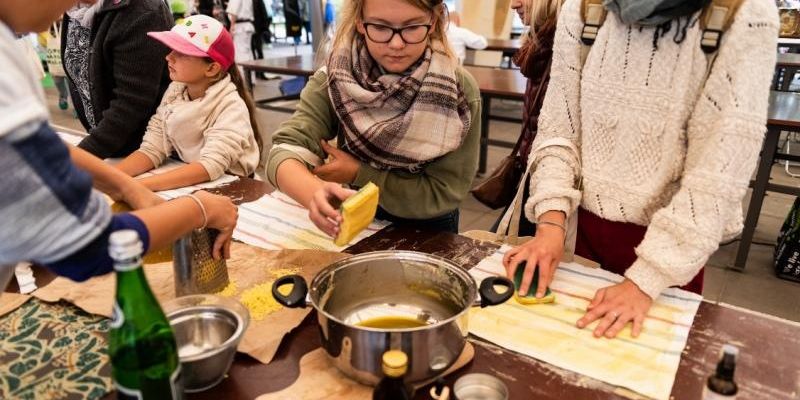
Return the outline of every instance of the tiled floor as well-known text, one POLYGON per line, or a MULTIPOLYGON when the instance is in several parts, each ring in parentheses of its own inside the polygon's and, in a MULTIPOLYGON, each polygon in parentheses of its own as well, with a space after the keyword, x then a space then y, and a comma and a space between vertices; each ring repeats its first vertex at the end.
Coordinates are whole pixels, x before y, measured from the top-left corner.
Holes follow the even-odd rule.
MULTIPOLYGON (((737 247, 737 242, 723 246, 712 256, 706 269, 704 296, 710 301, 719 301, 793 320, 800 321, 800 284, 777 279, 772 272, 772 252, 779 229, 794 199, 790 196, 778 194, 769 194, 764 203, 755 237, 757 244, 752 246, 745 273, 740 273, 725 268, 732 263, 737 247)), ((461 206, 460 231, 480 229, 488 231, 501 212, 488 209, 469 195, 461 206)), ((50 88, 47 92, 54 124, 80 129, 80 123, 72 116, 72 110, 64 111, 57 109, 55 90, 50 88)), ((282 121, 288 118, 289 114, 258 110, 258 119, 262 132, 270 136, 282 121)), ((516 139, 520 128, 518 124, 493 121, 489 125, 492 137, 512 141, 516 139)), ((491 113, 520 116, 522 104, 510 101, 493 101, 491 113)), ((266 81, 257 80, 256 98, 277 95, 279 79, 266 81)), ((491 172, 510 150, 502 148, 490 147, 487 170, 491 172)), ((800 178, 792 178, 786 175, 781 165, 773 168, 772 177, 775 182, 790 185, 800 185, 800 178)), ((296 54, 293 46, 277 45, 268 52, 274 55, 287 55, 296 54)), ((299 46, 296 51, 302 54, 310 51, 310 46, 299 46)), ((800 166, 795 170, 800 173, 800 166)))

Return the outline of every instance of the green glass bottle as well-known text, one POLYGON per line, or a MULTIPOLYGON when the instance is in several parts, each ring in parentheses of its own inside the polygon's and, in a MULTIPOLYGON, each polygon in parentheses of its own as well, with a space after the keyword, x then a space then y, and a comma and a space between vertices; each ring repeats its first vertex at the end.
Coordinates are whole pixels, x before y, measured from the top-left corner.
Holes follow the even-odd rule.
POLYGON ((183 399, 183 394, 180 373, 180 366, 175 339, 167 318, 160 307, 147 282, 142 267, 142 244, 136 232, 132 230, 115 231, 110 237, 109 248, 116 273, 116 293, 109 339, 109 350, 112 366, 112 376, 117 393, 118 399, 183 399))

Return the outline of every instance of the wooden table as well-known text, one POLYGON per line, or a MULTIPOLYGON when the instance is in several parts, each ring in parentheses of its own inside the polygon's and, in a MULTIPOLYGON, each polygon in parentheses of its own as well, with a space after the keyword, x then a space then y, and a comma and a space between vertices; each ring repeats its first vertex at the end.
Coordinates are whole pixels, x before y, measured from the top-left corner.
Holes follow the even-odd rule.
MULTIPOLYGON (((787 323, 739 309, 703 302, 695 319, 686 348, 683 353, 672 394, 674 399, 699 399, 705 380, 715 367, 722 344, 733 343, 740 347, 742 354, 737 364, 736 377, 740 387, 742 399, 794 399, 800 380, 800 325, 787 323)), ((474 361, 446 379, 451 386, 457 377, 467 373, 480 372, 492 374, 504 381, 510 390, 510 399, 625 399, 615 387, 572 373, 564 371, 539 361, 498 347, 475 337, 469 337, 476 350, 474 361)), ((277 391, 291 384, 297 378, 299 361, 302 356, 320 346, 316 317, 313 312, 301 325, 285 337, 273 362, 265 366, 246 355, 238 354, 226 380, 216 387, 205 392, 187 396, 190 399, 250 399, 266 392, 277 391)), ((466 268, 472 267, 495 250, 496 246, 452 234, 431 232, 408 228, 389 227, 345 251, 354 254, 378 250, 414 250, 438 255, 455 260, 466 268)), ((428 399, 427 388, 418 392, 416 399, 428 399)))
MULTIPOLYGON (((692 326, 687 346, 683 353, 672 394, 674 399, 699 399, 707 375, 714 369, 722 343, 735 343, 742 351, 735 371, 742 399, 794 400, 800 383, 800 324, 793 324, 739 309, 703 302, 692 326)), ((445 379, 451 386, 456 378, 466 373, 481 372, 492 374, 505 382, 510 391, 510 399, 624 399, 617 388, 503 349, 474 337, 469 337, 476 350, 474 361, 445 379)), ((252 399, 261 394, 281 390, 294 382, 299 372, 299 362, 303 355, 321 346, 314 312, 298 327, 286 335, 272 363, 265 365, 244 354, 237 354, 226 379, 215 387, 201 393, 187 394, 187 399, 252 399)), ((477 241, 458 235, 391 226, 347 249, 347 253, 355 254, 378 250, 411 250, 434 254, 453 260, 468 269, 496 250, 497 245, 477 241)), ((240 178, 235 182, 212 191, 229 196, 239 202, 253 200, 273 190, 268 184, 248 178, 240 178)), ((52 279, 51 274, 37 274, 37 284, 42 287, 52 279)), ((426 389, 418 392, 416 399, 427 399, 426 389)), ((105 397, 111 399, 116 396, 112 393, 105 397)))
POLYGON ((521 47, 521 40, 517 39, 487 39, 488 46, 481 50, 488 51, 497 51, 502 52, 502 57, 508 57, 508 61, 505 67, 509 69, 513 69, 513 63, 512 59, 514 55, 521 47))
MULTIPOLYGON (((527 81, 525 77, 517 70, 471 66, 463 66, 475 78, 478 84, 483 104, 482 109, 480 156, 479 167, 479 173, 486 173, 486 168, 489 144, 512 148, 514 143, 489 139, 489 120, 497 120, 520 123, 521 119, 490 115, 491 99, 500 99, 523 100, 527 81)), ((302 55, 279 58, 274 58, 244 62, 239 64, 244 70, 245 79, 252 93, 252 85, 251 72, 275 73, 309 78, 316 70, 313 55, 302 55)), ((277 98, 273 98, 256 101, 256 105, 262 108, 291 113, 295 112, 293 108, 272 106, 268 103, 280 100, 290 100, 286 95, 277 98)))
POLYGON ((777 43, 777 47, 783 47, 787 48, 791 51, 796 49, 800 49, 800 38, 780 38, 779 36, 777 43))
MULTIPOLYGON (((243 70, 245 83, 252 95, 254 91, 252 76, 252 72, 287 75, 301 77, 306 80, 313 75, 316 70, 315 59, 313 55, 295 55, 297 56, 279 57, 268 58, 237 63, 243 70)), ((294 113, 294 108, 277 105, 272 104, 272 103, 299 99, 299 94, 289 94, 264 99, 254 100, 256 106, 261 108, 279 112, 294 113)))
POLYGON ((775 73, 773 80, 773 89, 781 91, 789 91, 789 89, 794 77, 800 68, 800 54, 796 53, 778 53, 777 57, 775 73))
POLYGON ((491 120, 521 123, 520 119, 501 116, 494 116, 490 114, 492 99, 503 99, 524 101, 524 97, 527 80, 518 70, 470 66, 463 67, 475 78, 478 83, 482 99, 481 136, 479 159, 479 173, 486 173, 488 154, 488 146, 492 145, 507 148, 513 148, 515 143, 489 138, 489 124, 491 120))
POLYGON ((484 50, 489 51, 499 51, 513 55, 516 51, 520 49, 521 45, 521 40, 517 39, 487 39, 488 45, 484 50))
POLYGON ((755 179, 752 183, 753 192, 747 210, 740 242, 733 268, 740 271, 745 269, 747 259, 765 196, 768 191, 800 196, 800 187, 775 184, 769 182, 773 163, 778 160, 800 161, 800 156, 778 153, 778 143, 782 131, 800 132, 800 93, 773 91, 770 94, 766 137, 763 144, 755 179))

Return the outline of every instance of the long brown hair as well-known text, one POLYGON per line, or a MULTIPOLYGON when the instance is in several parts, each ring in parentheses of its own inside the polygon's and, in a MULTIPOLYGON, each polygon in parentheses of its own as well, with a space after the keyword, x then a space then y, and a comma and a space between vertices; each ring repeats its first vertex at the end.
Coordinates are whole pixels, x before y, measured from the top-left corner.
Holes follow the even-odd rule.
POLYGON ((534 45, 538 45, 541 40, 539 34, 544 30, 548 30, 551 26, 555 26, 557 20, 564 0, 531 0, 527 3, 526 14, 529 18, 528 22, 529 26, 528 34, 524 36, 524 41, 533 41, 534 45))
POLYGON ((256 107, 253 99, 250 93, 247 89, 243 81, 243 79, 236 64, 232 64, 228 70, 228 75, 230 79, 236 87, 238 95, 240 96, 245 103, 248 111, 250 121, 255 137, 256 142, 259 150, 259 155, 263 150, 263 139, 262 139, 256 118, 256 107))
MULTIPOLYGON (((349 46, 353 39, 358 33, 356 28, 358 23, 362 20, 364 4, 366 0, 345 0, 343 4, 337 21, 337 25, 331 48, 331 54, 335 50, 344 47, 349 46)), ((435 26, 428 36, 428 41, 440 41, 443 45, 443 51, 454 61, 457 59, 450 46, 446 33, 448 21, 448 13, 446 4, 441 0, 405 0, 410 4, 422 10, 432 13, 435 26)))

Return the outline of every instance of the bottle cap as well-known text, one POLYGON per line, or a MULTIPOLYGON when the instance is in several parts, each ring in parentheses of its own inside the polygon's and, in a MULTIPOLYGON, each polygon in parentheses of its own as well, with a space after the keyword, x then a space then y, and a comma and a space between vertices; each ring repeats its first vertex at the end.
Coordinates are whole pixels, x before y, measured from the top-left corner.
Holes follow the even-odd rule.
POLYGON ((716 370, 716 376, 729 381, 733 381, 736 365, 736 359, 739 352, 738 348, 729 344, 727 344, 722 347, 722 354, 716 370))
POLYGON ((407 372, 408 358, 406 354, 399 350, 391 350, 384 353, 382 359, 382 367, 383 371, 386 376, 395 378, 403 376, 407 372))
POLYGON ((737 357, 739 353, 739 349, 735 346, 730 344, 724 344, 722 348, 722 353, 723 355, 728 354, 737 357))
POLYGON ((136 231, 132 230, 119 230, 111 234, 109 238, 109 253, 112 259, 117 260, 127 260, 142 255, 143 251, 143 246, 136 231))

